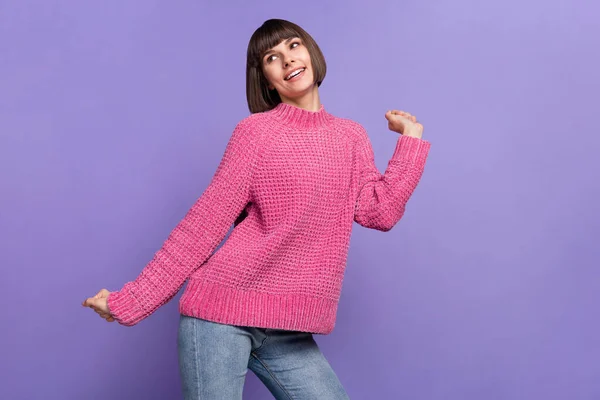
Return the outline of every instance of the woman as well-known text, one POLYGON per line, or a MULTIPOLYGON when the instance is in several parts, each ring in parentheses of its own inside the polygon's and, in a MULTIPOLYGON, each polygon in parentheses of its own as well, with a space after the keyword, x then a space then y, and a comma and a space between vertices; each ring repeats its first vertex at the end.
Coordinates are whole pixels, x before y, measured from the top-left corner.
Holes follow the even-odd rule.
POLYGON ((313 334, 328 334, 333 330, 345 267, 351 229, 354 221, 363 226, 382 231, 389 231, 402 217, 406 204, 422 175, 430 144, 421 138, 423 127, 410 113, 390 110, 385 114, 389 129, 400 134, 392 157, 383 176, 375 167, 373 150, 366 132, 358 123, 329 114, 320 102, 319 88, 326 74, 326 62, 314 39, 300 27, 288 21, 271 19, 255 31, 250 40, 247 55, 247 99, 251 115, 238 123, 226 147, 224 155, 210 184, 138 277, 115 293, 104 289, 82 304, 92 308, 104 319, 128 326, 135 325, 173 297, 188 279, 188 284, 179 302, 180 318, 178 348, 183 390, 186 399, 241 399, 246 372, 249 367, 265 384, 277 399, 348 399, 347 394, 314 340, 313 334), (229 238, 217 252, 212 253, 225 237, 232 223, 236 224, 229 238))

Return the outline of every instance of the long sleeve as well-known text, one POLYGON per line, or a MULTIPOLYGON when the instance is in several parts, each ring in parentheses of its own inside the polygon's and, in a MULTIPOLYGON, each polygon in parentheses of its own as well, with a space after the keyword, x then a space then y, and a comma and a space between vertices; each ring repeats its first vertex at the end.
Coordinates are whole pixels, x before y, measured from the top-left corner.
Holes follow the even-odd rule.
POLYGON ((116 321, 123 325, 131 326, 136 324, 173 298, 194 270, 203 264, 223 239, 231 226, 250 200, 253 173, 258 159, 257 155, 260 145, 256 139, 258 136, 250 123, 244 121, 237 125, 232 134, 219 165, 208 187, 170 234, 162 246, 134 281, 126 283, 120 291, 112 292, 107 299, 109 309, 116 321))
POLYGON ((404 214, 405 206, 416 187, 423 173, 426 159, 430 148, 430 142, 422 139, 401 135, 398 139, 394 152, 383 175, 378 170, 374 161, 374 155, 370 140, 364 128, 360 127, 359 141, 357 147, 359 186, 358 194, 355 206, 354 221, 365 227, 382 231, 390 231, 404 214))

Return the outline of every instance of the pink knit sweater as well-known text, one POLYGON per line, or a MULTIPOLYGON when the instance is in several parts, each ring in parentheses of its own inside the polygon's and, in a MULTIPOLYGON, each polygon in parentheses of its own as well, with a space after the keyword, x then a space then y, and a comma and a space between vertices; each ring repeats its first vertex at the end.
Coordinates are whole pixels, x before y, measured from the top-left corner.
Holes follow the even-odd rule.
POLYGON ((302 331, 327 335, 334 329, 353 221, 365 227, 385 231, 390 230, 402 217, 406 204, 417 185, 423 172, 430 145, 426 140, 400 135, 384 175, 376 168, 373 151, 366 130, 358 123, 330 115, 322 106, 316 113, 282 103, 270 111, 250 115, 238 124, 232 134, 212 181, 137 278, 108 296, 108 306, 116 321, 128 327, 136 324, 173 298, 188 279, 188 283, 179 303, 179 313, 224 324, 302 331), (248 216, 234 227, 227 241, 214 253, 236 219, 244 210, 248 216))

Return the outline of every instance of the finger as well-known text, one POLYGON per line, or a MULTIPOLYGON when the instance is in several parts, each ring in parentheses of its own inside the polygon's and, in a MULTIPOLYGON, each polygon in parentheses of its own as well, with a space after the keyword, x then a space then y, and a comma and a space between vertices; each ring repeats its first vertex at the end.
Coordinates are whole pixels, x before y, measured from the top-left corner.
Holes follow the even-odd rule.
POLYGON ((394 115, 395 115, 409 119, 411 119, 411 115, 409 113, 399 110, 393 110, 394 115))
POLYGON ((401 111, 397 111, 401 114, 399 115, 402 115, 408 118, 411 118, 412 116, 409 112, 401 111))
POLYGON ((89 307, 93 307, 95 304, 95 299, 93 298, 87 298, 84 302, 84 306, 89 307))
POLYGON ((104 312, 104 313, 108 312, 106 308, 99 304, 96 304, 91 307, 94 311, 99 312, 104 312))
POLYGON ((104 314, 110 315, 110 313, 106 308, 100 307, 93 307, 94 311, 101 315, 104 314))
POLYGON ((104 288, 100 290, 94 297, 100 299, 98 298, 103 298, 107 297, 110 292, 106 289, 104 288))

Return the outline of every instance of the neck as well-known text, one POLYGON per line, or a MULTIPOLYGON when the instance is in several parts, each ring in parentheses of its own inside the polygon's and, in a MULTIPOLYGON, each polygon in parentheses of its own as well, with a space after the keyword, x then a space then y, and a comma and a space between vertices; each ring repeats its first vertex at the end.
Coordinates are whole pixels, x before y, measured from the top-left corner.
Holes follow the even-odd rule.
POLYGON ((301 96, 294 98, 281 97, 283 103, 289 104, 302 109, 315 112, 320 109, 321 105, 317 84, 314 84, 311 90, 310 90, 305 94, 301 96))
POLYGON ((289 103, 282 102, 268 112, 269 114, 280 121, 285 126, 290 129, 303 130, 303 131, 324 128, 334 122, 335 118, 334 116, 325 111, 324 107, 321 103, 318 110, 312 111, 297 106, 289 103))

